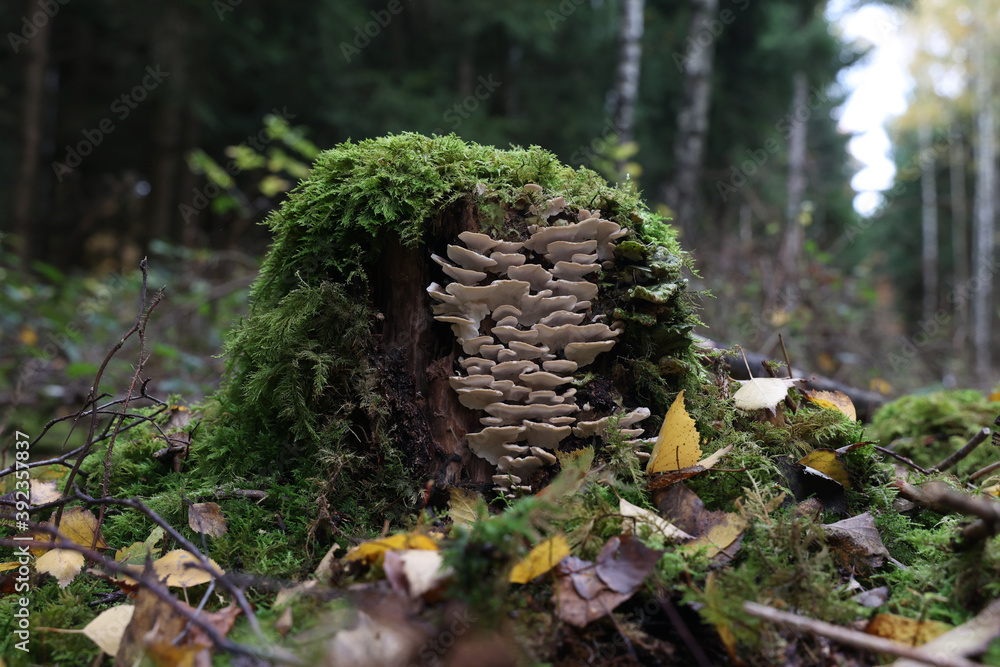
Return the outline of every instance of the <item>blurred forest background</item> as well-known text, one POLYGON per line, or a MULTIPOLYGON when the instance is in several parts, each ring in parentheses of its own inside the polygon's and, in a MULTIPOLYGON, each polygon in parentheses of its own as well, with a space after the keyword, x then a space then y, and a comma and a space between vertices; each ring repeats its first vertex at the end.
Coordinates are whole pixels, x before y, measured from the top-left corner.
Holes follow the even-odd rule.
MULTIPOLYGON (((152 319, 147 346, 154 391, 197 398, 215 388, 223 365, 217 356, 226 329, 246 309, 247 289, 269 240, 261 221, 307 171, 317 149, 394 132, 449 133, 490 145, 540 145, 572 166, 585 166, 643 193, 652 208, 673 219, 700 270, 691 284, 714 295, 704 300, 702 335, 781 359, 777 334, 782 333, 794 364, 860 387, 896 394, 936 386, 992 387, 996 195, 996 119, 993 110, 1000 89, 999 44, 988 37, 998 22, 999 1, 930 0, 882 7, 879 32, 906 45, 912 83, 908 108, 890 127, 895 183, 858 214, 851 182, 861 166, 847 150, 851 136, 838 123, 846 97, 845 73, 864 64, 877 43, 845 42, 828 3, 814 0, 540 0, 412 2, 408 0, 264 2, 196 0, 126 3, 116 0, 32 0, 0 3, 4 42, 0 57, 0 214, 0 426, 14 406, 79 405, 102 358, 135 318, 140 259, 149 255, 151 288, 167 284, 167 299, 152 319)), ((872 3, 840 1, 837 15, 862 11, 872 3)))

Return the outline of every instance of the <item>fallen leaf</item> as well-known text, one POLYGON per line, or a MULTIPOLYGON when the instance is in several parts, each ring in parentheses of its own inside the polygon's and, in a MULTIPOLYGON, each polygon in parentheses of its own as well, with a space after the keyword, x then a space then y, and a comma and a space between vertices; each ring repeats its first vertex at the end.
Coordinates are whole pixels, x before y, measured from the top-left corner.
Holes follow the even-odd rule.
POLYGON ((405 665, 419 645, 405 628, 381 622, 363 611, 358 611, 356 624, 353 628, 339 631, 325 646, 325 655, 322 664, 331 666, 372 667, 384 665, 405 665))
POLYGON ((514 566, 509 576, 509 582, 524 584, 549 571, 564 558, 570 554, 570 549, 565 537, 560 534, 541 542, 532 549, 527 556, 514 566))
POLYGON ((741 410, 750 411, 765 409, 773 412, 779 403, 785 399, 789 388, 804 381, 800 379, 784 378, 752 378, 745 381, 740 381, 742 385, 738 391, 733 395, 736 407, 741 410))
MULTIPOLYGON (((206 583, 212 579, 212 575, 200 568, 200 562, 196 556, 185 550, 173 550, 151 564, 158 580, 165 580, 166 586, 179 587, 191 587, 206 583)), ((221 573, 225 573, 214 560, 209 559, 209 563, 221 573)))
POLYGON ((405 550, 403 551, 387 551, 384 556, 383 567, 387 578, 392 586, 412 599, 416 599, 431 591, 440 587, 453 575, 452 568, 443 568, 443 556, 439 551, 421 550, 405 550))
POLYGON ((707 546, 706 555, 711 558, 726 550, 740 538, 747 525, 746 520, 736 513, 726 513, 723 520, 709 529, 707 533, 692 542, 685 544, 682 548, 695 550, 707 546))
POLYGON ((856 421, 857 419, 855 407, 849 396, 839 391, 804 390, 803 393, 809 401, 820 407, 828 409, 834 409, 840 411, 850 419, 856 421))
POLYGON ((610 538, 598 555, 595 568, 597 576, 614 592, 632 595, 642 584, 648 575, 654 570, 657 563, 664 552, 647 547, 639 540, 629 535, 610 538))
POLYGON ((347 561, 360 560, 370 564, 376 564, 382 560, 384 553, 388 550, 421 549, 428 550, 439 550, 438 544, 434 539, 423 533, 412 532, 394 535, 389 537, 366 542, 351 548, 343 559, 347 561))
POLYGON ((42 481, 34 478, 30 480, 30 500, 32 505, 42 505, 59 499, 61 494, 57 487, 56 481, 42 481))
POLYGON ((214 537, 220 537, 228 532, 227 524, 221 508, 217 503, 211 502, 192 504, 189 508, 189 527, 197 533, 202 533, 214 537))
POLYGON ((951 630, 953 626, 937 621, 920 621, 892 614, 881 613, 875 616, 869 623, 865 630, 867 633, 896 641, 909 646, 919 646, 951 630))
POLYGON ((657 473, 650 476, 649 483, 649 488, 654 491, 662 489, 693 477, 712 468, 721 458, 732 450, 733 445, 731 444, 726 447, 719 450, 704 459, 693 466, 679 470, 657 473))
POLYGON ((633 519, 633 526, 648 525, 668 539, 691 539, 691 535, 673 525, 652 511, 634 505, 624 499, 620 499, 619 513, 624 517, 633 519))
POLYGON ((800 502, 814 496, 822 503, 824 508, 842 514, 847 514, 847 503, 844 486, 826 474, 786 458, 779 458, 778 464, 795 499, 800 502))
POLYGON ((114 656, 119 650, 122 638, 135 610, 135 605, 120 605, 106 610, 100 614, 83 628, 82 632, 96 644, 104 653, 114 656))
POLYGON ((293 615, 292 608, 289 606, 283 611, 275 623, 275 630, 283 637, 287 636, 293 624, 293 615))
MULTIPOLYGON (((73 507, 64 511, 59 527, 59 533, 64 538, 88 549, 92 547, 98 550, 109 548, 99 530, 97 518, 92 512, 81 507, 73 507)), ((46 541, 54 539, 50 534, 41 531, 37 531, 32 534, 36 541, 46 541)), ((40 556, 48 550, 43 547, 33 547, 29 549, 33 555, 40 556)), ((51 526, 50 522, 43 522, 41 526, 51 526)))
POLYGON ((47 551, 35 561, 36 572, 49 574, 55 577, 58 581, 60 588, 65 588, 82 569, 85 562, 84 555, 76 551, 65 549, 52 549, 47 551))
POLYGON ((826 475, 839 483, 845 488, 850 488, 850 481, 847 468, 836 451, 828 449, 817 448, 798 461, 798 463, 826 475))
POLYGON ((124 565, 128 565, 132 566, 136 565, 141 566, 146 559, 147 555, 153 558, 159 557, 160 548, 155 545, 165 536, 164 529, 157 525, 146 540, 142 542, 136 542, 129 546, 122 549, 117 550, 115 554, 115 561, 124 565))
POLYGON ((484 507, 482 499, 476 492, 470 490, 457 487, 451 487, 449 491, 449 515, 455 525, 469 525, 481 518, 480 507, 484 507))
POLYGON ((835 554, 848 563, 856 566, 862 564, 874 569, 881 566, 889 555, 874 524, 874 519, 869 511, 859 515, 830 524, 823 525, 829 543, 836 549, 835 554))
MULTIPOLYGON (((185 629, 189 620, 156 594, 143 586, 137 593, 134 611, 122 637, 115 661, 115 665, 138 665, 144 656, 149 655, 157 665, 166 664, 185 666, 193 665, 195 654, 206 649, 202 647, 182 646, 171 646, 172 641, 185 629)), ((188 607, 184 603, 180 602, 181 606, 188 607)), ((187 607, 193 612, 193 608, 187 607)))
POLYGON ((699 444, 700 438, 693 419, 689 416, 684 406, 683 389, 674 400, 666 415, 646 468, 647 474, 675 471, 696 465, 702 454, 699 444))

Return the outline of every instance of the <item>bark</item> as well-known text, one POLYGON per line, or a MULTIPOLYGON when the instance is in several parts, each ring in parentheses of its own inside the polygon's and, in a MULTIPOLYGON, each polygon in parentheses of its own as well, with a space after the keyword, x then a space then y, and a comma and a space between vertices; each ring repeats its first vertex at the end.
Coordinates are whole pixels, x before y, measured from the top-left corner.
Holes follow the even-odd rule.
MULTIPOLYGON (((26 261, 31 257, 32 237, 32 225, 42 147, 44 114, 45 77, 49 56, 49 37, 53 18, 36 27, 38 31, 23 45, 20 57, 24 65, 24 100, 22 108, 21 133, 21 155, 13 192, 12 213, 12 229, 23 241, 19 253, 22 259, 26 261)), ((37 3, 32 0, 25 3, 24 16, 33 16, 37 11, 37 3)))
POLYGON ((700 33, 704 32, 704 25, 712 20, 718 9, 718 0, 691 0, 692 13, 688 39, 683 53, 675 52, 673 58, 684 77, 683 94, 677 120, 677 132, 674 150, 675 174, 665 193, 665 199, 674 212, 675 224, 682 229, 687 239, 692 237, 698 201, 697 194, 699 176, 705 147, 710 107, 711 78, 715 45, 715 39, 697 41, 700 33))
POLYGON ((978 281, 972 295, 974 362, 977 378, 984 385, 993 381, 991 374, 990 339, 992 324, 992 297, 994 225, 995 221, 994 198, 996 194, 996 167, 995 124, 992 95, 991 74, 987 67, 987 43, 980 26, 975 44, 977 124, 978 136, 976 156, 977 171, 974 252, 973 269, 978 281))
MULTIPOLYGON (((950 137, 949 153, 950 207, 954 273, 953 283, 956 287, 967 285, 969 278, 968 219, 966 197, 965 173, 966 168, 964 139, 958 127, 953 127, 950 137)), ((955 299, 956 334, 954 342, 957 349, 963 357, 968 327, 968 309, 965 301, 955 299)))
MULTIPOLYGON (((623 4, 619 37, 620 47, 615 86, 612 97, 614 102, 615 126, 619 143, 624 144, 633 140, 634 132, 634 117, 639 87, 641 63, 641 41, 644 29, 644 0, 624 0, 623 4)), ((620 159, 615 162, 620 181, 625 179, 625 161, 620 159)))
POLYGON ((784 281, 789 288, 794 288, 801 268, 803 243, 803 226, 800 220, 807 182, 806 169, 807 119, 803 120, 798 117, 799 110, 806 108, 808 96, 808 79, 803 71, 797 71, 793 76, 793 92, 791 108, 792 121, 789 133, 789 156, 787 188, 786 229, 780 253, 784 281))
POLYGON ((922 120, 918 128, 918 138, 921 172, 921 191, 922 271, 923 291, 922 312, 924 321, 928 322, 934 317, 937 306, 938 280, 938 234, 935 162, 932 144, 932 130, 928 121, 922 120))

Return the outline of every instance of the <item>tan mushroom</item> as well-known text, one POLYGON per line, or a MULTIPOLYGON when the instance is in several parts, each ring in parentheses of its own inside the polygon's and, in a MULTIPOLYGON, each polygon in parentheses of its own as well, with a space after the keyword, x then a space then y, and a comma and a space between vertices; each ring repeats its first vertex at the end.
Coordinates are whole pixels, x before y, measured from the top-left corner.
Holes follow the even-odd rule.
POLYGON ((524 436, 530 446, 550 449, 554 449, 560 442, 572 433, 572 427, 568 425, 558 425, 542 422, 525 421, 523 425, 525 429, 524 436))
POLYGON ((492 273, 497 273, 502 275, 508 272, 511 267, 519 267, 524 264, 526 260, 526 256, 520 253, 507 253, 493 252, 489 257, 496 262, 495 266, 488 270, 492 273))
POLYGON ((603 352, 609 351, 614 345, 616 341, 610 340, 604 341, 576 342, 566 344, 564 354, 567 359, 576 362, 580 367, 588 365, 593 362, 597 355, 603 352))
POLYGON ((465 340, 461 342, 463 351, 467 354, 472 355, 477 355, 482 346, 494 343, 494 340, 492 336, 485 335, 465 340))
POLYGON ((553 359, 555 360, 543 361, 542 366, 543 370, 560 375, 565 375, 573 373, 577 370, 578 364, 573 361, 565 359, 553 359))
POLYGON ((496 265, 496 261, 473 250, 461 246, 449 244, 447 247, 447 257, 460 266, 465 269, 476 271, 483 271, 496 265))
POLYGON ((545 288, 547 284, 553 277, 551 273, 539 264, 530 263, 517 266, 512 266, 507 269, 507 274, 510 279, 528 281, 533 290, 539 291, 545 288))
POLYGON ((592 239, 583 241, 555 241, 548 244, 545 255, 546 259, 553 264, 562 261, 570 260, 573 255, 578 254, 588 255, 592 253, 596 253, 597 241, 592 239))
POLYGON ((536 371, 540 366, 529 360, 513 360, 498 363, 489 370, 496 380, 514 380, 524 373, 536 371))
POLYGON ((456 390, 461 404, 471 409, 482 409, 491 404, 501 401, 504 398, 502 392, 491 389, 478 387, 471 387, 456 390))
POLYGON ((488 276, 485 272, 456 267, 446 260, 435 254, 431 254, 432 259, 441 266, 446 275, 466 285, 474 285, 484 280, 488 276))
POLYGON ((481 374, 483 375, 454 376, 449 377, 449 383, 453 390, 457 390, 465 388, 482 387, 494 388, 491 386, 495 380, 492 375, 481 374))
POLYGON ((585 280, 584 276, 590 273, 600 270, 600 266, 596 264, 579 264, 574 262, 558 261, 550 272, 556 278, 573 282, 585 280))
POLYGON ((571 382, 573 378, 562 377, 546 371, 538 371, 540 372, 524 373, 519 376, 521 382, 533 390, 545 390, 554 388, 571 382))

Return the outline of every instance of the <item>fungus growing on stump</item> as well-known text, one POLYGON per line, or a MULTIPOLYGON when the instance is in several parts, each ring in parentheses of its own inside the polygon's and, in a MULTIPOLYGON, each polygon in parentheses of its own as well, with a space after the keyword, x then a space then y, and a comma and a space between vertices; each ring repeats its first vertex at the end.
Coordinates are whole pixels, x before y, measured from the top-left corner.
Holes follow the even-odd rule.
MULTIPOLYGON (((574 373, 614 347, 624 325, 617 321, 613 327, 598 321, 604 315, 593 315, 593 306, 600 290, 595 280, 602 268, 601 261, 612 263, 614 242, 626 233, 616 223, 601 219, 598 211, 576 211, 577 223, 558 219, 546 226, 529 225, 529 237, 524 243, 494 239, 485 234, 466 231, 457 236, 462 245, 448 244, 446 253, 453 264, 432 253, 432 258, 453 281, 444 286, 432 282, 427 288, 435 320, 450 324, 458 345, 468 357, 460 359, 450 383, 464 406, 487 413, 480 421, 484 429, 466 436, 471 452, 497 466, 497 474, 492 477, 497 489, 506 495, 533 490, 527 479, 537 471, 558 461, 552 451, 571 433, 581 437, 606 434, 608 416, 573 426, 582 408, 575 401, 576 388, 556 393, 574 381, 574 373)), ((548 200, 540 219, 570 214, 563 196, 548 200)), ((621 426, 630 426, 650 415, 648 408, 638 408, 620 419, 621 426)), ((625 429, 624 435, 636 437, 643 429, 625 429)), ((527 184, 524 191, 538 194, 538 185, 527 184)))

